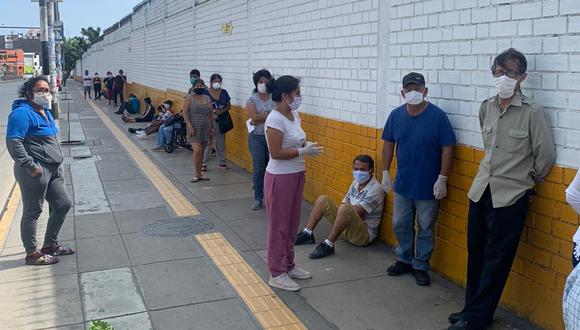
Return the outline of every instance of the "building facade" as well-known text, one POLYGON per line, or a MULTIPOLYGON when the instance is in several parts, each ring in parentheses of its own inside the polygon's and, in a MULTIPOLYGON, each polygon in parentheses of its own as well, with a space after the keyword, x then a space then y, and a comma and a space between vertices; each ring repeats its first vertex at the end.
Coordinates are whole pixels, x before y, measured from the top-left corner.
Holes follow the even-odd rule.
MULTIPOLYGON (((220 73, 224 79, 223 85, 232 97, 235 130, 227 134, 228 159, 245 168, 251 169, 243 108, 253 88, 252 73, 266 67, 276 76, 288 74, 300 77, 303 100, 301 111, 307 136, 325 147, 324 156, 307 161, 307 180, 305 198, 312 201, 320 194, 328 194, 339 202, 351 182, 351 161, 356 154, 367 153, 380 161, 382 127, 391 110, 403 102, 400 96, 400 78, 411 70, 424 73, 429 89, 429 100, 447 111, 459 142, 449 183, 449 195, 441 204, 433 266, 436 271, 459 284, 465 284, 466 260, 466 221, 468 205, 466 194, 483 155, 478 113, 480 102, 494 94, 490 68, 493 56, 510 47, 517 48, 528 57, 528 77, 523 86, 524 93, 542 107, 551 124, 558 153, 557 164, 538 189, 502 301, 504 305, 547 329, 561 329, 561 297, 566 276, 570 272, 571 238, 579 223, 577 214, 565 203, 565 188, 571 181, 580 163, 580 108, 574 100, 580 99, 580 2, 576 0, 214 0, 206 1, 146 0, 137 5, 132 13, 107 31, 102 41, 95 43, 77 64, 76 74, 124 70, 130 83, 128 90, 142 98, 149 95, 157 104, 170 97, 180 106, 189 85, 189 71, 197 67, 206 81, 212 73, 220 73)), ((392 198, 390 194, 379 238, 396 245, 391 226, 392 198)))

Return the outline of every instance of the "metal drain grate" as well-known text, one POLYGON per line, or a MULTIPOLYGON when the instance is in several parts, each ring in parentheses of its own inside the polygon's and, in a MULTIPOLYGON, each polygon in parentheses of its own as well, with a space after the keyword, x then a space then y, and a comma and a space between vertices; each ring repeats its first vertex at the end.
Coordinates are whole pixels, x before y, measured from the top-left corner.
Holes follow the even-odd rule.
POLYGON ((156 221, 155 223, 142 227, 142 232, 147 235, 161 237, 185 237, 210 232, 213 228, 213 224, 207 221, 207 219, 201 216, 194 216, 196 217, 178 218, 173 218, 156 221))

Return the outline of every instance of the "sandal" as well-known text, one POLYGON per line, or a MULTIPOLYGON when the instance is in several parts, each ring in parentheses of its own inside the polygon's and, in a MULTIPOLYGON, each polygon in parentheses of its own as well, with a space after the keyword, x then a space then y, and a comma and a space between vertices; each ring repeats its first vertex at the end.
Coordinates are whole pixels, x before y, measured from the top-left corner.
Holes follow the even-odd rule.
POLYGON ((75 251, 71 248, 57 244, 54 245, 46 247, 43 247, 40 251, 41 253, 53 256, 57 256, 70 255, 75 253, 75 251))
POLYGON ((203 165, 201 170, 202 172, 206 172, 207 170, 207 166, 205 165, 203 165))
POLYGON ((211 179, 204 177, 200 177, 198 178, 194 177, 189 181, 192 183, 196 183, 200 181, 208 181, 211 179))
POLYGON ((38 251, 33 254, 25 257, 25 263, 28 265, 34 265, 38 266, 45 265, 50 265, 58 263, 59 261, 58 257, 53 256, 48 254, 44 254, 38 251))
POLYGON ((229 170, 229 167, 228 166, 224 164, 225 165, 218 165, 217 167, 223 170, 229 170))

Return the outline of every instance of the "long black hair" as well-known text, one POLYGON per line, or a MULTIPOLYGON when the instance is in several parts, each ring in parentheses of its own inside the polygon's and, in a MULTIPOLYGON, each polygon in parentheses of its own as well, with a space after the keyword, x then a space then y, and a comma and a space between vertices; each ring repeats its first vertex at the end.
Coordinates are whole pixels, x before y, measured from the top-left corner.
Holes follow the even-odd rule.
POLYGON ((268 81, 267 86, 267 90, 271 95, 272 100, 275 102, 280 102, 283 94, 289 94, 298 89, 300 83, 299 79, 288 75, 279 77, 278 79, 272 79, 268 81))
POLYGON ((269 80, 273 79, 272 78, 272 76, 270 72, 266 69, 261 69, 253 74, 253 81, 255 86, 254 93, 257 93, 258 91, 257 87, 259 80, 263 77, 264 77, 269 80))
POLYGON ((50 85, 49 81, 43 77, 33 77, 24 82, 19 88, 18 93, 19 97, 28 99, 33 93, 34 86, 40 81, 43 81, 50 85))

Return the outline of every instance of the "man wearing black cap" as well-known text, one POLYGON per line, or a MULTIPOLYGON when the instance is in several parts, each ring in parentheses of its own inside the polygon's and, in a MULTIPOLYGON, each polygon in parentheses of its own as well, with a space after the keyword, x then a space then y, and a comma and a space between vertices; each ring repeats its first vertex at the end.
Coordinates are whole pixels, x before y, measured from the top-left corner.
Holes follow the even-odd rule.
POLYGON ((394 183, 394 199, 393 228, 399 244, 396 250, 397 261, 387 269, 387 273, 392 276, 413 273, 417 284, 423 286, 430 285, 430 278, 427 272, 430 268, 429 260, 433 252, 435 239, 434 227, 439 207, 439 200, 447 195, 447 177, 452 163, 453 147, 456 141, 452 127, 445 112, 425 99, 428 92, 423 75, 413 72, 403 77, 401 95, 407 103, 393 110, 389 116, 384 128, 382 137, 384 144, 382 153, 383 159, 382 187, 387 193, 391 188, 391 181, 389 171, 395 148, 397 156, 397 171, 394 183), (415 214, 417 214, 418 233, 415 238, 415 214))

